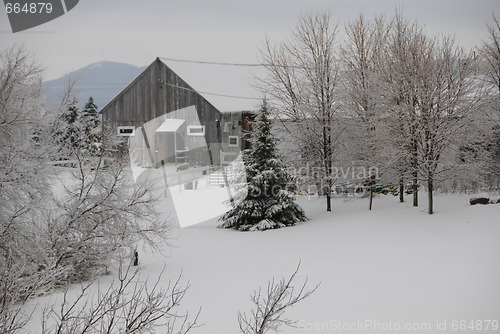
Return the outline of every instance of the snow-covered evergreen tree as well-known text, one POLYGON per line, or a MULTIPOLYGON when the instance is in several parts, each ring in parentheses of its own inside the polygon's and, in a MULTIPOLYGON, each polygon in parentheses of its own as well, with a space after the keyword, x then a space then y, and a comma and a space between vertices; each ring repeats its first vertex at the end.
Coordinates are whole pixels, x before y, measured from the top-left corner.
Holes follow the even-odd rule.
POLYGON ((295 189, 295 184, 283 161, 276 150, 276 139, 271 132, 272 123, 268 116, 268 108, 265 100, 253 123, 253 130, 250 149, 243 151, 243 160, 245 168, 247 183, 247 193, 245 199, 236 205, 221 218, 222 224, 218 227, 227 228, 234 228, 241 231, 271 229, 294 225, 307 219, 303 210, 295 201, 294 193, 295 189))
POLYGON ((100 123, 97 110, 98 108, 96 104, 94 102, 93 97, 89 97, 89 99, 81 113, 82 118, 88 120, 89 125, 94 125, 92 126, 97 127, 100 123))
POLYGON ((77 100, 73 99, 63 111, 59 117, 58 128, 54 131, 53 136, 55 139, 56 143, 60 148, 59 152, 61 157, 65 157, 71 155, 71 151, 79 147, 80 144, 79 141, 81 137, 78 119, 79 114, 79 110, 77 104, 77 100))
POLYGON ((101 125, 101 123, 97 109, 98 108, 94 101, 92 97, 90 97, 84 108, 81 113, 80 119, 81 125, 81 130, 83 134, 82 143, 82 148, 89 151, 91 153, 95 153, 100 145, 101 141, 101 136, 95 134, 95 130, 101 125))

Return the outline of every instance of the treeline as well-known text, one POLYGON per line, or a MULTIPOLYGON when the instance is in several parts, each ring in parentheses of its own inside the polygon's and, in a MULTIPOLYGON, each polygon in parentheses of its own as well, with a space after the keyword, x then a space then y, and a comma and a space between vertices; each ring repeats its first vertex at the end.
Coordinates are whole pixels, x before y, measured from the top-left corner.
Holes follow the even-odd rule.
POLYGON ((336 167, 348 167, 355 161, 357 165, 369 169, 377 169, 383 178, 397 187, 402 201, 405 187, 412 189, 414 205, 418 205, 418 188, 424 185, 428 194, 428 212, 433 213, 433 194, 435 190, 452 191, 472 191, 498 189, 500 177, 500 123, 500 25, 495 17, 487 27, 488 37, 478 49, 464 51, 451 36, 431 35, 418 23, 406 19, 402 13, 397 12, 393 17, 379 16, 369 19, 362 15, 344 25, 345 38, 341 40, 340 27, 333 23, 332 14, 327 11, 302 15, 299 22, 286 41, 278 43, 267 42, 261 52, 261 61, 266 67, 266 76, 259 79, 260 87, 295 143, 295 166, 321 169, 322 173, 314 173, 309 181, 318 186, 320 194, 326 195, 327 211, 331 210, 332 191, 340 181, 334 172, 336 167))

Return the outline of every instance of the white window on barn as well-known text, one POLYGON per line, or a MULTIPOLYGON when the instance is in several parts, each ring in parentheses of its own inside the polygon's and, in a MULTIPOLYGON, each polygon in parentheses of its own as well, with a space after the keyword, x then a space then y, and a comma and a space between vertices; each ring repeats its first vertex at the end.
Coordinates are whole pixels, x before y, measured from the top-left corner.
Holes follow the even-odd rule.
POLYGON ((228 145, 230 147, 239 147, 239 137, 237 136, 229 136, 229 140, 228 145))
POLYGON ((205 134, 205 126, 199 125, 189 125, 187 128, 187 132, 188 136, 204 136, 205 134))
POLYGON ((133 126, 120 126, 118 127, 117 128, 117 135, 120 136, 135 136, 135 127, 133 126))

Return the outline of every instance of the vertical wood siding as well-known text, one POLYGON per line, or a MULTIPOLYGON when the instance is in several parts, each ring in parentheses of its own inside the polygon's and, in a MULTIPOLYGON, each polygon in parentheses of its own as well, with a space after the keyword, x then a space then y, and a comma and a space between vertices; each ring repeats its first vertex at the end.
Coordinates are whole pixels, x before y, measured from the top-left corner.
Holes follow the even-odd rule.
MULTIPOLYGON (((204 140, 210 149, 211 155, 206 148, 199 148, 193 151, 194 158, 198 163, 219 164, 220 160, 219 154, 220 150, 235 151, 239 149, 228 147, 229 135, 242 136, 242 122, 247 113, 236 112, 232 113, 222 113, 213 106, 160 60, 156 59, 153 63, 144 70, 141 74, 107 105, 101 111, 104 123, 113 126, 133 126, 137 128, 142 126, 146 123, 155 120, 148 128, 146 132, 151 146, 151 150, 155 151, 154 130, 167 118, 185 119, 188 125, 199 124, 205 126, 205 135, 204 140), (225 123, 231 124, 228 132, 224 132, 225 123)), ((201 138, 192 137, 187 140, 188 144, 196 145, 192 142, 201 138)), ((142 134, 136 132, 136 138, 131 140, 142 140, 142 134)), ((146 154, 140 152, 143 160, 149 159, 146 154)), ((240 139, 240 148, 244 141, 240 139)))

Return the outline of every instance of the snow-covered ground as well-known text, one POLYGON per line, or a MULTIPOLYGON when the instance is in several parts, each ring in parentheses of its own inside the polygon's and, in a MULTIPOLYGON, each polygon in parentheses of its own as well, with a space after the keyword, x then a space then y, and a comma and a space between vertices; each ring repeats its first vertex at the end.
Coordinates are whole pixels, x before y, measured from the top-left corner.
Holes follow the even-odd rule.
POLYGON ((223 173, 219 171, 215 172, 206 168, 196 167, 181 171, 176 170, 176 166, 172 164, 167 164, 157 169, 149 168, 142 168, 132 164, 131 169, 135 182, 152 181, 155 185, 152 189, 161 194, 158 206, 159 210, 172 219, 177 227, 183 227, 192 226, 221 215, 230 209, 230 199, 237 200, 235 186, 242 191, 246 191, 246 184, 236 183, 246 176, 241 168, 241 158, 239 157, 229 166, 225 168, 223 173), (219 185, 210 183, 210 173, 219 174, 215 177, 222 179, 223 187, 219 185))
MULTIPOLYGON (((356 198, 334 198, 332 213, 326 213, 324 199, 298 198, 310 220, 296 227, 260 232, 240 232, 215 228, 218 224, 217 218, 190 227, 176 229, 172 247, 163 255, 143 249, 139 250, 140 265, 144 268, 143 277, 149 276, 153 279, 166 267, 164 282, 176 277, 182 271, 185 279, 190 281, 191 285, 182 306, 194 314, 201 305, 200 322, 205 324, 191 333, 238 333, 237 312, 251 310, 250 294, 260 286, 264 287, 271 278, 289 276, 301 260, 297 285, 301 284, 307 274, 312 287, 320 281, 321 285, 311 297, 287 311, 287 317, 298 321, 299 328, 282 328, 284 333, 494 333, 498 331, 484 329, 487 320, 500 321, 500 205, 471 206, 468 202, 469 195, 436 195, 435 215, 426 214, 425 194, 421 194, 422 207, 411 207, 411 200, 401 205, 396 197, 384 196, 375 198, 373 211, 368 211, 368 200, 356 198), (482 321, 483 330, 453 330, 460 321, 482 321)), ((36 329, 36 320, 44 303, 54 303, 55 296, 39 298, 37 309, 30 327, 36 329)), ((189 215, 204 214, 194 203, 189 215)), ((103 286, 113 278, 107 276, 101 279, 103 286)))

